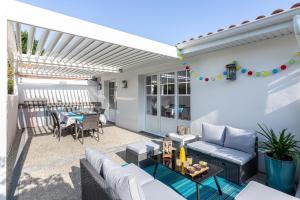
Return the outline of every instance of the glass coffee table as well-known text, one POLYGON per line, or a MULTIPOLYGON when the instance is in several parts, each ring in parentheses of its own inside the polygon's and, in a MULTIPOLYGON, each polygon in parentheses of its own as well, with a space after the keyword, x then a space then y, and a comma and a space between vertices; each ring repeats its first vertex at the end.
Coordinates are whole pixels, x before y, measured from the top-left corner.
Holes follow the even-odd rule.
MULTIPOLYGON (((220 196, 221 195, 223 194, 220 186, 218 182, 217 175, 224 170, 223 168, 209 163, 208 162, 209 170, 200 175, 193 177, 192 177, 188 174, 184 172, 182 172, 181 168, 176 166, 176 159, 173 155, 174 158, 163 158, 163 154, 161 153, 157 155, 150 156, 150 159, 154 161, 155 165, 153 176, 155 178, 158 167, 159 164, 175 172, 192 181, 196 184, 197 200, 200 200, 200 186, 201 182, 210 178, 213 177, 217 187, 220 196)), ((193 158, 193 163, 200 162, 197 159, 193 158)))

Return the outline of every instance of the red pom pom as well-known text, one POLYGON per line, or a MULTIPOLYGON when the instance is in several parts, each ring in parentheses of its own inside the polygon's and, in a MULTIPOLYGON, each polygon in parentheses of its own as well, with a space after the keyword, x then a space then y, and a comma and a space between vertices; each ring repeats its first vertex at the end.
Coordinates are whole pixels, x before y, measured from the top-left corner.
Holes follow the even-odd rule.
POLYGON ((185 69, 188 70, 191 68, 188 66, 186 66, 185 69))
POLYGON ((253 75, 253 72, 252 71, 248 71, 248 75, 251 76, 253 75))
POLYGON ((209 82, 209 78, 205 78, 206 83, 208 80, 209 82))
POLYGON ((286 70, 287 68, 287 66, 285 65, 281 65, 280 68, 282 70, 286 70))

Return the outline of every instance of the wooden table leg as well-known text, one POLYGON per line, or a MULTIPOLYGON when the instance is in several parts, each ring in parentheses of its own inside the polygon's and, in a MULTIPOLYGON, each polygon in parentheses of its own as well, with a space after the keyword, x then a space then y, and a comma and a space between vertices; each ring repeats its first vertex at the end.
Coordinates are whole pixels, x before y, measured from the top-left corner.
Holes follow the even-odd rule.
POLYGON ((221 188, 219 184, 216 176, 214 176, 214 179, 219 193, 219 195, 222 195, 223 194, 221 188))

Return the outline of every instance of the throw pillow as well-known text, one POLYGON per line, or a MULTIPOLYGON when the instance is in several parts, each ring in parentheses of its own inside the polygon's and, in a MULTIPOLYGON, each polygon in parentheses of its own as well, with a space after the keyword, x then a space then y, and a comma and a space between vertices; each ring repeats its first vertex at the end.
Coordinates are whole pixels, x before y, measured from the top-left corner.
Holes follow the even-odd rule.
POLYGON ((225 126, 213 125, 214 124, 205 123, 205 121, 202 125, 202 138, 204 141, 212 143, 223 146, 224 145, 225 131, 225 126))
POLYGON ((255 145, 256 135, 254 132, 246 131, 248 130, 239 129, 228 126, 226 126, 226 135, 224 145, 226 147, 234 149, 248 153, 252 154, 255 153, 255 145))

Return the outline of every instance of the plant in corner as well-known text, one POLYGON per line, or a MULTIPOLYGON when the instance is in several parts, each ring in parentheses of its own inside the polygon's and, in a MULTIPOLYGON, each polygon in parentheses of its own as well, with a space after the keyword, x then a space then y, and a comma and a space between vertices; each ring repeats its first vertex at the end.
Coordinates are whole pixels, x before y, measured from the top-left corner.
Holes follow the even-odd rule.
POLYGON ((263 136, 263 141, 260 141, 258 146, 260 150, 266 153, 265 158, 265 166, 267 178, 267 182, 268 186, 272 187, 281 191, 291 194, 294 190, 294 183, 295 179, 296 167, 299 156, 299 148, 298 143, 300 142, 295 139, 295 135, 287 132, 287 129, 284 129, 277 134, 275 133, 273 129, 269 129, 266 125, 262 125, 258 124, 260 131, 257 131, 257 133, 263 136))

